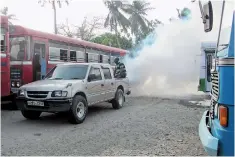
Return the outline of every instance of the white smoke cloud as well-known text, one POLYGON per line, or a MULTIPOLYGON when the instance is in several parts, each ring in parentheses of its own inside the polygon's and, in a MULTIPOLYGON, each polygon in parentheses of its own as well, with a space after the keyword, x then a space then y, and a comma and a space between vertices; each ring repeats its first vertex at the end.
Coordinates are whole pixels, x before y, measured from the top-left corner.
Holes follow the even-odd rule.
POLYGON ((187 7, 190 8, 192 12, 192 19, 188 21, 184 21, 178 20, 163 26, 156 29, 157 38, 153 45, 149 46, 147 45, 140 51, 138 56, 134 59, 126 58, 125 62, 128 73, 128 76, 132 85, 132 95, 139 96, 181 96, 191 94, 198 94, 197 89, 199 81, 199 74, 200 62, 199 58, 201 42, 204 41, 217 41, 219 20, 221 8, 221 2, 213 2, 214 12, 214 25, 213 30, 209 33, 204 33, 202 21, 198 3, 187 7))

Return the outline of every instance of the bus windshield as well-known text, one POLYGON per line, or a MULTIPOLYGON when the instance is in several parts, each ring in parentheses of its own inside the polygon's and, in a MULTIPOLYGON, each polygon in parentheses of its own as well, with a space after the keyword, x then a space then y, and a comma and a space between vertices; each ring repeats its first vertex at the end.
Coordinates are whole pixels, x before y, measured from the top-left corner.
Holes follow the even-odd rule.
MULTIPOLYGON (((221 22, 222 22, 221 30, 219 30, 220 32, 220 37, 218 42, 219 42, 218 48, 218 52, 223 50, 227 48, 229 43, 231 31, 232 21, 231 21, 233 14, 234 7, 235 3, 232 1, 226 1, 225 4, 223 16, 223 18, 221 22)), ((222 12, 222 9, 221 10, 222 12)))
POLYGON ((88 65, 65 65, 63 66, 57 66, 52 69, 47 75, 45 78, 45 79, 60 80, 67 80, 76 79, 80 80, 85 79, 88 67, 88 65))
POLYGON ((24 60, 24 58, 26 50, 26 41, 25 37, 11 37, 10 40, 10 54, 11 58, 10 56, 11 61, 19 61, 24 60))

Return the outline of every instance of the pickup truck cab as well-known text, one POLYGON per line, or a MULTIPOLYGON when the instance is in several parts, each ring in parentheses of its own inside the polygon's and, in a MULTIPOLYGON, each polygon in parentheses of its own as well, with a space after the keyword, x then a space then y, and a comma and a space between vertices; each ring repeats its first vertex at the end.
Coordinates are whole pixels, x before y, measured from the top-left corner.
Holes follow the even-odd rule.
POLYGON ((87 115, 88 111, 88 106, 98 103, 103 102, 111 102, 114 109, 118 109, 122 107, 125 101, 125 96, 130 94, 129 82, 129 78, 124 78, 118 79, 114 78, 114 73, 112 68, 109 64, 97 63, 67 63, 63 64, 58 64, 46 75, 44 79, 24 85, 19 89, 16 102, 18 107, 21 111, 23 116, 28 119, 38 119, 42 112, 50 112, 54 113, 63 112, 69 112, 69 122, 77 124, 82 123, 85 119, 87 115))

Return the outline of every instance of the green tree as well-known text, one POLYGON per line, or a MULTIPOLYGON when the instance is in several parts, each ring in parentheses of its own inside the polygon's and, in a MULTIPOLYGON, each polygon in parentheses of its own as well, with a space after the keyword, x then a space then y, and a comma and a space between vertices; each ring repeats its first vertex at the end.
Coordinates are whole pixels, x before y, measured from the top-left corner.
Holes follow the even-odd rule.
POLYGON ((148 26, 148 30, 144 32, 140 32, 135 35, 135 44, 137 44, 147 37, 150 33, 151 33, 160 25, 164 25, 162 22, 157 19, 153 19, 155 20, 150 20, 148 23, 147 28, 148 26))
POLYGON ((81 25, 70 25, 67 18, 65 22, 58 25, 57 24, 58 34, 60 34, 68 37, 77 38, 88 41, 92 39, 95 35, 95 31, 103 28, 103 18, 98 16, 95 16, 91 18, 93 19, 89 19, 86 17, 85 16, 81 25))
POLYGON ((133 47, 132 40, 131 38, 127 38, 123 36, 119 35, 121 34, 116 35, 111 33, 105 33, 101 35, 96 37, 89 41, 96 43, 105 45, 119 48, 126 49, 131 49, 133 47), (117 41, 121 41, 118 44, 117 41), (117 39, 118 36, 118 40, 117 39), (118 45, 119 44, 121 45, 118 45))
POLYGON ((118 26, 122 26, 120 27, 125 31, 123 32, 127 32, 127 29, 130 25, 130 21, 119 11, 123 9, 123 2, 115 0, 104 0, 105 7, 106 6, 109 10, 109 12, 106 18, 104 25, 105 28, 110 27, 111 31, 114 31, 115 33, 118 46, 119 47, 121 47, 118 35, 119 34, 118 30, 118 26))
POLYGON ((131 24, 131 33, 135 35, 136 36, 142 33, 145 34, 149 32, 149 26, 148 28, 149 22, 146 17, 147 15, 147 11, 154 9, 155 8, 150 7, 150 3, 146 2, 142 0, 137 0, 139 1, 133 1, 132 4, 128 4, 124 5, 123 10, 130 15, 129 20, 131 24))
MULTIPOLYGON (((46 0, 38 0, 38 3, 41 4, 41 5, 43 8, 48 1, 52 6, 54 13, 54 30, 56 35, 58 32, 57 27, 57 23, 56 20, 57 22, 56 7, 56 1, 60 9, 62 6, 62 0, 48 0, 50 1, 46 0)), ((69 4, 69 0, 64 0, 64 1, 68 6, 69 4)))
POLYGON ((84 17, 84 19, 81 25, 79 26, 75 26, 76 30, 75 35, 76 37, 81 39, 84 40, 88 41, 92 39, 95 35, 95 31, 103 28, 103 18, 98 16, 95 16, 91 19, 86 18, 88 17, 84 17))

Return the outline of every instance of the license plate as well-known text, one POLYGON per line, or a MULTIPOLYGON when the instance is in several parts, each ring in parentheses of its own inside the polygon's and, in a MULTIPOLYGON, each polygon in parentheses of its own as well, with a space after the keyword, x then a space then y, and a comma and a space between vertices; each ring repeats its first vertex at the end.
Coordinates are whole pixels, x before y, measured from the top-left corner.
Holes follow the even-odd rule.
POLYGON ((30 106, 44 106, 44 102, 38 101, 29 101, 26 103, 30 106))

